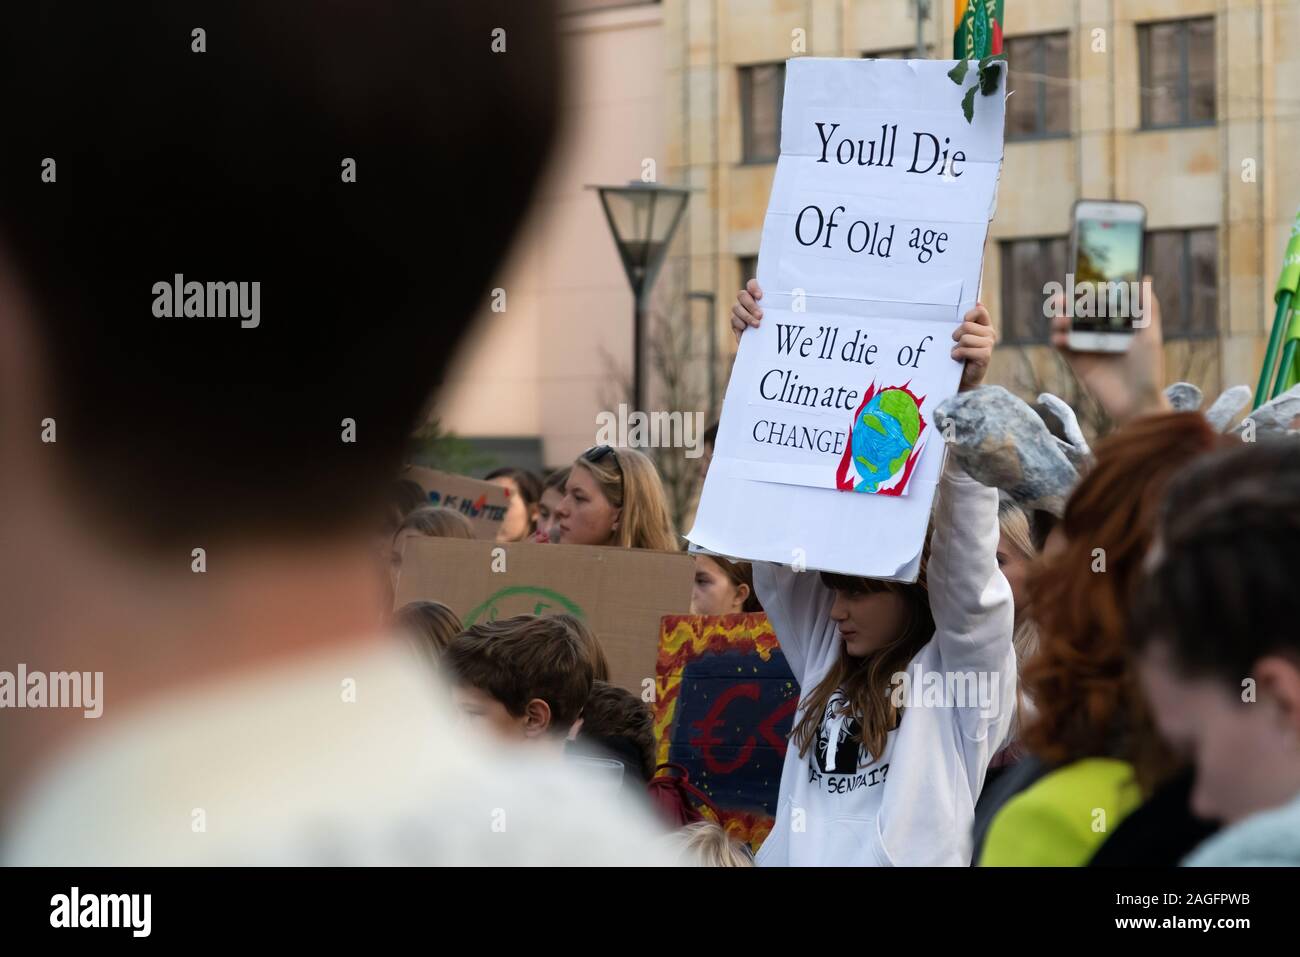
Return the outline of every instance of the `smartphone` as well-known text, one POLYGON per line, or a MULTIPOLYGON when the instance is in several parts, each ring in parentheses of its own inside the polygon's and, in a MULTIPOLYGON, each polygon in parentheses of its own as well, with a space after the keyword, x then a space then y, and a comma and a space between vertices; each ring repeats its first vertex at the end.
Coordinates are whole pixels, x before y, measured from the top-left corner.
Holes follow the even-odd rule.
POLYGON ((1146 211, 1140 203, 1081 200, 1074 205, 1069 257, 1070 275, 1066 284, 1066 310, 1072 321, 1067 343, 1074 350, 1100 352, 1124 352, 1130 347, 1135 326, 1141 328, 1145 301, 1141 294, 1146 211))

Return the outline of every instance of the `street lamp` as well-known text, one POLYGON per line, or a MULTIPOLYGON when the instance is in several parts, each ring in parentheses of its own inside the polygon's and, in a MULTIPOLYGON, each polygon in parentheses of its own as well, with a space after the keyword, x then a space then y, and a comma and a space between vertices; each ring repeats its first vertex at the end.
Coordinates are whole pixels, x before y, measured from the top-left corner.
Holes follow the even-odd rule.
POLYGON ((597 191, 633 293, 634 302, 633 349, 633 395, 636 410, 644 409, 644 399, 641 357, 644 319, 653 286, 663 262, 670 242, 689 198, 689 190, 634 181, 625 186, 588 186, 597 191))

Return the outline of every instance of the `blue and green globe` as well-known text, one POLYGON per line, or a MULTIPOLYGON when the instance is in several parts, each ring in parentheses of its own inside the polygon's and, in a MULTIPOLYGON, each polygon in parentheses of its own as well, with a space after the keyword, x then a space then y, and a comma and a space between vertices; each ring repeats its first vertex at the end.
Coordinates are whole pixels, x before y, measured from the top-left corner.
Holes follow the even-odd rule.
POLYGON ((859 413, 852 430, 852 457, 856 469, 863 482, 855 487, 855 491, 873 493, 879 490, 880 484, 889 480, 903 469, 912 453, 920 434, 921 424, 920 410, 914 397, 903 388, 886 388, 871 398, 859 413))

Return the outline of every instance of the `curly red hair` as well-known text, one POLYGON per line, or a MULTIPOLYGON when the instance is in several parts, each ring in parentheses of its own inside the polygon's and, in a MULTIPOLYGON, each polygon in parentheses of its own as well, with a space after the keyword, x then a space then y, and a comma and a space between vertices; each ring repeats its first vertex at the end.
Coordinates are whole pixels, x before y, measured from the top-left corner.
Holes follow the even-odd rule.
POLYGON ((1097 444, 1094 465, 1071 495, 1059 528, 1066 542, 1059 550, 1050 548, 1028 582, 1040 638, 1038 652, 1024 667, 1023 680, 1037 713, 1022 734, 1027 748, 1051 765, 1097 756, 1119 757, 1134 763, 1143 787, 1150 788, 1174 766, 1171 757, 1156 737, 1143 704, 1131 660, 1127 628, 1128 605, 1153 537, 1160 503, 1171 476, 1224 441, 1198 412, 1155 414, 1135 420, 1097 444))

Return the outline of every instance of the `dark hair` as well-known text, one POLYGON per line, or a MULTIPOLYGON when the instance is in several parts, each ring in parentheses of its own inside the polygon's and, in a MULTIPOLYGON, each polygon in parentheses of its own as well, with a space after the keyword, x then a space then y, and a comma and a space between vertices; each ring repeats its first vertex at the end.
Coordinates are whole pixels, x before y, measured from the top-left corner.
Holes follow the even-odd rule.
POLYGON ((374 522, 411 431, 499 266, 551 147, 558 113, 558 40, 553 3, 336 0, 324 5, 235 0, 199 4, 90 4, 47 0, 8 9, 0 36, 0 87, 10 91, 0 161, 0 246, 30 317, 42 378, 41 413, 57 419, 60 442, 50 447, 64 480, 108 531, 153 548, 257 536, 275 540, 330 535, 374 522), (155 317, 153 287, 179 276, 194 283, 260 283, 259 324, 247 329, 240 318, 155 317), (435 251, 441 283, 433 310, 429 268, 435 251), (46 157, 55 161, 55 182, 42 182, 46 157), (206 52, 195 52, 194 28, 205 30, 206 52), (347 160, 355 161, 355 182, 344 182, 347 160), (505 37, 509 54, 492 50, 505 37))
POLYGON ((420 640, 421 646, 433 659, 438 659, 455 636, 462 631, 462 624, 458 616, 445 604, 432 601, 414 601, 404 605, 395 613, 394 621, 397 626, 403 628, 420 640))
POLYGON ((594 680, 590 694, 582 711, 583 722, 579 735, 600 744, 602 739, 620 738, 627 739, 635 746, 640 762, 639 772, 647 784, 653 776, 656 764, 655 755, 654 716, 649 707, 631 692, 601 680, 594 680))
POLYGON ((537 504, 540 499, 542 488, 541 479, 531 471, 514 467, 503 467, 494 470, 484 477, 486 482, 499 478, 507 478, 513 481, 518 488, 526 506, 531 507, 537 504))
POLYGON ((426 505, 418 508, 408 514, 398 527, 397 532, 411 530, 426 536, 465 539, 475 539, 473 526, 469 519, 459 512, 449 507, 426 505))
POLYGON ((551 731, 565 734, 580 715, 590 695, 593 677, 589 652, 579 632, 579 621, 568 614, 541 616, 518 616, 474 625, 452 640, 442 660, 453 681, 485 692, 500 703, 514 716, 522 716, 530 700, 545 700, 552 713, 551 731))
POLYGON ((1048 539, 1058 523, 1058 518, 1049 511, 1041 509, 1037 509, 1029 513, 1031 538, 1036 552, 1042 552, 1048 539))
POLYGON ((389 533, 395 532, 407 515, 416 509, 429 504, 429 498, 423 487, 411 479, 399 478, 392 483, 389 490, 389 533))
POLYGON ((1300 590, 1295 581, 1295 551, 1300 538, 1300 444, 1290 438, 1248 443, 1207 456, 1171 481, 1161 515, 1153 564, 1135 595, 1132 620, 1134 641, 1141 647, 1155 640, 1167 643, 1179 668, 1189 675, 1216 678, 1238 690, 1260 658, 1278 653, 1300 663, 1300 590))
POLYGON ((554 470, 547 475, 543 484, 543 490, 552 489, 558 490, 562 493, 571 470, 571 465, 554 470))
POLYGON ((716 440, 720 426, 720 422, 715 422, 704 431, 703 438, 703 443, 707 445, 716 445, 716 440))

